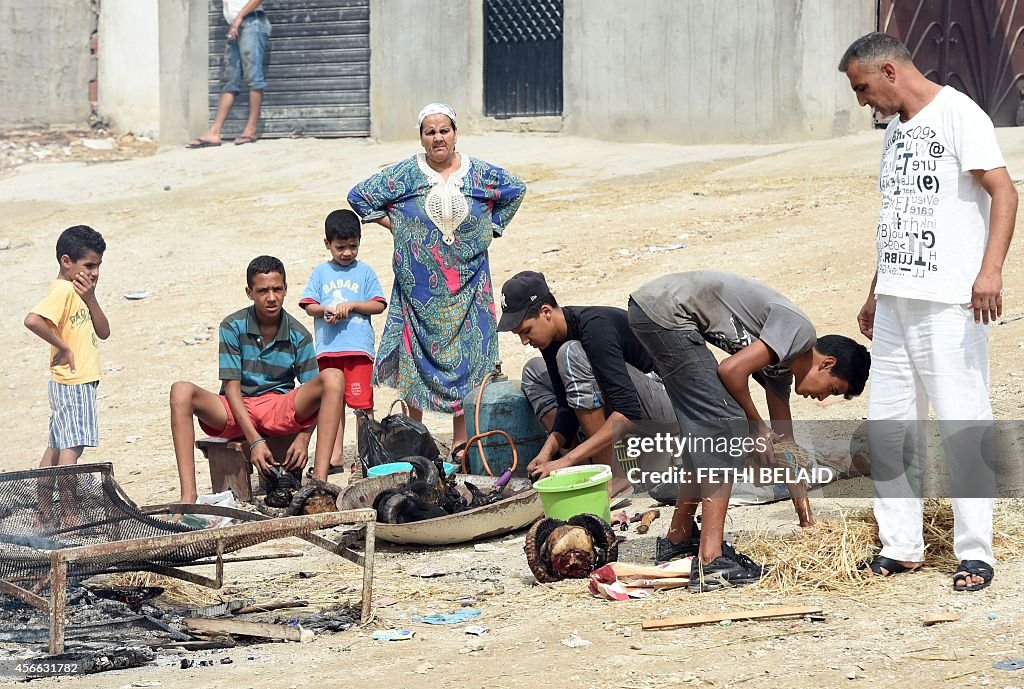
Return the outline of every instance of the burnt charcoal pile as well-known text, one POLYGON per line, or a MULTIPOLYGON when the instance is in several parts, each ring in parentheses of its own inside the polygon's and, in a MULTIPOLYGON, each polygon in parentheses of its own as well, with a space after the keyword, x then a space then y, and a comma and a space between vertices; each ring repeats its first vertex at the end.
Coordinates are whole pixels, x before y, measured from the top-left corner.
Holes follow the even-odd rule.
MULTIPOLYGON (((271 639, 305 641, 318 634, 346 631, 360 622, 360 610, 354 606, 297 614, 291 609, 304 601, 259 605, 252 599, 229 601, 202 609, 162 608, 154 603, 164 590, 156 586, 99 586, 76 584, 69 590, 66 611, 66 652, 58 655, 45 655, 49 637, 49 621, 46 613, 14 599, 0 598, 0 664, 14 660, 26 667, 74 667, 73 675, 136 667, 158 660, 158 650, 195 651, 230 648, 240 644, 257 643, 271 639)), ((24 678, 43 676, 27 674, 24 678)))
MULTIPOLYGON (((140 587, 119 589, 89 588, 78 584, 70 590, 65 614, 67 622, 66 636, 70 643, 76 640, 122 644, 129 640, 136 643, 155 642, 162 640, 189 638, 163 619, 169 615, 150 601, 163 590, 156 587, 140 587)), ((47 644, 49 631, 47 613, 15 600, 4 598, 0 607, 0 646, 47 644)))

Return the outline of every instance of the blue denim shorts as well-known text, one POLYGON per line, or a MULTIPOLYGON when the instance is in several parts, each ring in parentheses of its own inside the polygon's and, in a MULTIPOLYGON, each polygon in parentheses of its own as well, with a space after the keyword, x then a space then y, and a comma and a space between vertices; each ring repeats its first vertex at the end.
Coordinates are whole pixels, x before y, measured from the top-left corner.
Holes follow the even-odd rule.
POLYGON ((237 39, 226 43, 222 81, 222 92, 239 93, 242 89, 243 75, 249 90, 264 90, 267 85, 265 77, 265 67, 269 56, 268 45, 271 29, 271 25, 264 11, 257 11, 248 15, 243 19, 237 39))

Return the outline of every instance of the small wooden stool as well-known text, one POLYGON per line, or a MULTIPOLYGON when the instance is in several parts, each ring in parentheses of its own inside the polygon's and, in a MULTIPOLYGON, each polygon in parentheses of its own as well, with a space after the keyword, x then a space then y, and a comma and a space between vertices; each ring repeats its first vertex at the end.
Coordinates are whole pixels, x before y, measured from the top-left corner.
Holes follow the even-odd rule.
MULTIPOLYGON (((253 496, 251 477, 253 473, 253 466, 249 458, 248 447, 244 440, 234 440, 212 437, 204 437, 195 442, 196 448, 200 450, 209 463, 212 491, 216 493, 230 489, 237 500, 249 502, 253 496)), ((267 438, 267 446, 277 461, 283 461, 287 450, 295 439, 295 434, 272 438, 267 438)), ((265 491, 267 486, 265 478, 257 472, 260 487, 265 491)))

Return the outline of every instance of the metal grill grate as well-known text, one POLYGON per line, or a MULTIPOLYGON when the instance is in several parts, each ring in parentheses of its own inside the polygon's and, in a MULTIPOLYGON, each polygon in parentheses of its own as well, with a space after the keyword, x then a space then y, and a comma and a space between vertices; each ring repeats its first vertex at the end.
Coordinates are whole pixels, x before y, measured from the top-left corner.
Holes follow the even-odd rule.
POLYGON ((485 0, 485 53, 484 58, 485 114, 495 117, 562 115, 563 16, 563 4, 561 0, 485 0))
POLYGON ((563 23, 562 3, 552 0, 545 1, 531 0, 489 0, 487 4, 489 15, 487 30, 487 41, 494 43, 523 43, 561 40, 563 23))

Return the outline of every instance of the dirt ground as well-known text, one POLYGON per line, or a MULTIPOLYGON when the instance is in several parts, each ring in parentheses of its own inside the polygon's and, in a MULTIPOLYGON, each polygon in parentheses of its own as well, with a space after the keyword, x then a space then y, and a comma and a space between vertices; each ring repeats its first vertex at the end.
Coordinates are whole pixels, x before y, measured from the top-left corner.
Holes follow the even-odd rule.
MULTIPOLYGON (((757 588, 694 596, 678 590, 640 601, 612 603, 590 598, 582 581, 534 586, 522 553, 522 533, 487 543, 494 547, 404 548, 380 544, 373 596, 399 599, 393 606, 377 608, 373 624, 300 645, 266 644, 192 656, 233 659, 233 664, 179 669, 179 656, 166 655, 154 666, 68 680, 71 687, 288 687, 333 681, 356 686, 461 687, 558 686, 643 689, 672 686, 823 687, 912 682, 921 686, 966 682, 996 687, 1024 686, 1024 673, 993 669, 995 660, 1024 657, 1024 557, 1016 551, 1001 559, 993 587, 975 594, 953 594, 946 567, 882 583, 856 596, 809 592, 783 595, 757 588), (826 619, 742 622, 671 631, 641 632, 640 622, 649 618, 752 608, 776 604, 821 605, 826 619), (413 615, 456 610, 461 595, 475 596, 486 635, 465 635, 464 626, 434 627, 409 621, 413 615), (411 641, 372 641, 372 630, 415 628, 411 641), (956 612, 962 621, 925 628, 920 619, 934 612, 956 612), (427 564, 449 572, 438 579, 416 579, 408 573, 427 564), (560 643, 574 633, 591 644, 573 648, 560 643)), ((0 265, 9 288, 1 323, 8 332, 0 406, 0 471, 35 466, 47 440, 46 348, 20 324, 56 273, 53 244, 63 227, 84 222, 103 232, 108 244, 97 291, 114 333, 102 346, 101 446, 83 459, 113 462, 120 483, 137 503, 157 503, 178 497, 166 398, 170 384, 180 378, 216 386, 216 327, 223 316, 244 304, 244 266, 258 252, 280 256, 289 271, 293 314, 306 276, 323 255, 322 219, 359 179, 416 150, 415 142, 382 144, 358 140, 263 140, 258 145, 190 151, 178 148, 119 162, 42 162, 11 169, 0 181, 0 265), (149 291, 146 299, 128 301, 125 293, 149 291)), ((822 332, 856 333, 855 317, 871 279, 878 196, 875 187, 881 132, 828 141, 766 146, 682 146, 601 142, 557 136, 507 134, 462 138, 458 148, 519 173, 530 187, 521 211, 490 253, 495 285, 525 267, 544 272, 561 303, 625 305, 628 292, 661 273, 700 268, 734 270, 778 287, 808 313, 822 332)), ((1024 279, 1019 240, 1005 264, 1005 322, 991 329, 992 395, 997 419, 1023 418, 1024 279)), ((359 571, 289 540, 276 548, 303 551, 306 556, 227 569, 228 594, 260 598, 262 581, 294 581, 289 596, 306 596, 296 571, 318 571, 320 583, 337 580, 339 602, 356 599, 359 571)), ((739 538, 756 527, 792 530, 795 518, 788 504, 732 509, 728 529, 739 538)), ((866 412, 866 399, 821 404, 800 398, 793 402, 798 419, 860 419, 866 412)), ((376 269, 387 292, 391 283, 389 233, 370 225, 359 256, 376 269)), ((1012 174, 1024 175, 1024 130, 998 132, 1012 174)), ((500 340, 505 369, 514 376, 532 352, 504 333, 500 340)), ((428 414, 427 423, 443 441, 451 431, 447 418, 428 414)), ((668 525, 663 517, 646 537, 630 536, 637 553, 668 525)), ((852 503, 821 498, 812 503, 820 516, 852 503)), ((210 489, 205 465, 198 463, 199 491, 210 489)), ((394 398, 384 389, 376 396, 379 410, 394 398)))

